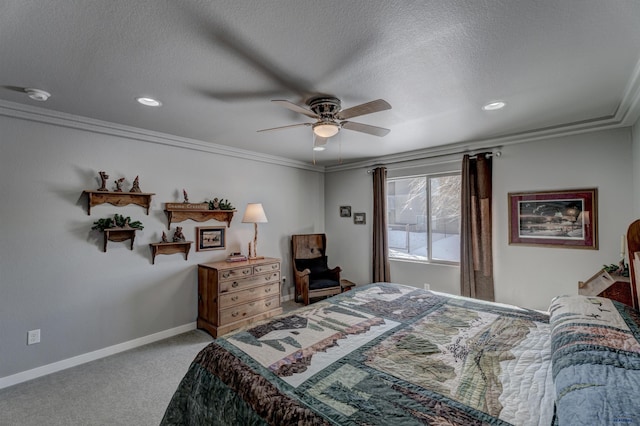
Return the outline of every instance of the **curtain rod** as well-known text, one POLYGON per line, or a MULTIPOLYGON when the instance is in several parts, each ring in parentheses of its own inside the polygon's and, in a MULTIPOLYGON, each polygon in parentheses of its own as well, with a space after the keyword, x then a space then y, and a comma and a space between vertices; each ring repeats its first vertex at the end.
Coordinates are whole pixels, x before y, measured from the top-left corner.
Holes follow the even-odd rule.
MULTIPOLYGON (((444 154, 440 154, 427 157, 422 157, 411 160, 407 160, 409 161, 424 160, 443 157, 453 156, 463 154, 468 154, 470 158, 477 158, 478 155, 484 154, 486 159, 493 156, 498 157, 502 155, 501 151, 499 149, 494 152, 489 152, 469 154, 468 152, 456 152, 444 154)), ((387 167, 386 165, 382 164, 378 164, 372 166, 366 170, 367 174, 371 174, 375 168, 380 167, 387 167)), ((394 170, 415 167, 412 165, 404 165, 406 166, 392 167, 388 167, 388 171, 389 170, 394 170)), ((496 148, 486 148, 487 150, 491 150, 496 148)), ((481 149, 473 151, 484 151, 481 149)), ((398 162, 401 163, 405 163, 408 161, 398 162)))

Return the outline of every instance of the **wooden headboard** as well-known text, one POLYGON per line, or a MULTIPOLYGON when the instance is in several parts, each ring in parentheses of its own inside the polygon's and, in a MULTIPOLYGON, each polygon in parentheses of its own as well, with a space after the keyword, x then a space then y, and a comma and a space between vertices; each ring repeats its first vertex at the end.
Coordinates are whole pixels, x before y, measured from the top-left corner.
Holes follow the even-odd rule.
POLYGON ((634 307, 638 310, 639 303, 637 289, 637 284, 640 280, 640 220, 635 220, 629 227, 627 231, 627 245, 629 261, 631 283, 632 285, 632 295, 634 303, 634 307))

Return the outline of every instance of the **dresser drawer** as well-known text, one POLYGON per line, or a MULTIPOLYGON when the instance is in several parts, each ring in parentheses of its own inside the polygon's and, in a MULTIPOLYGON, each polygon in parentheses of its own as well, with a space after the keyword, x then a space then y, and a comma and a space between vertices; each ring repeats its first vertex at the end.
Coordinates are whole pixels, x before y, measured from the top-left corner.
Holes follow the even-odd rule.
POLYGON ((231 280, 242 277, 251 276, 253 273, 253 268, 250 266, 244 267, 233 269, 224 270, 218 271, 218 280, 220 281, 231 280))
POLYGON ((247 288, 243 290, 224 294, 219 296, 219 305, 221 309, 224 309, 231 306, 246 303, 258 299, 279 294, 279 290, 280 282, 275 282, 266 285, 247 288))
POLYGON ((238 321, 279 307, 279 295, 269 297, 249 302, 245 304, 220 310, 219 325, 223 325, 238 321))
POLYGON ((253 272, 254 274, 258 274, 266 272, 279 271, 280 269, 280 262, 273 262, 275 263, 270 263, 259 265, 254 266, 253 268, 253 272))
POLYGON ((280 282, 280 272, 274 272, 270 274, 254 275, 248 277, 233 279, 235 280, 222 282, 219 285, 219 293, 221 294, 230 292, 234 292, 242 289, 248 287, 263 285, 267 283, 276 281, 280 282))

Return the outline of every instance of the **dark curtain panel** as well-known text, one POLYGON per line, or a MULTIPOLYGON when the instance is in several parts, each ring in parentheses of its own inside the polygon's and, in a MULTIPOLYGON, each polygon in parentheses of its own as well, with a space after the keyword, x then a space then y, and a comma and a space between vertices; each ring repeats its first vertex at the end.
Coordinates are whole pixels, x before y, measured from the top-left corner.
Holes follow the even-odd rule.
POLYGON ((386 182, 387 170, 383 167, 377 167, 373 172, 373 249, 373 282, 390 282, 390 265, 388 259, 387 220, 386 193, 386 182))
POLYGON ((462 170, 461 207, 461 231, 460 240, 461 256, 460 260, 461 278, 461 295, 490 301, 494 301, 494 291, 491 242, 492 238, 491 210, 492 194, 492 164, 491 157, 480 153, 475 159, 466 154, 463 158, 462 170))

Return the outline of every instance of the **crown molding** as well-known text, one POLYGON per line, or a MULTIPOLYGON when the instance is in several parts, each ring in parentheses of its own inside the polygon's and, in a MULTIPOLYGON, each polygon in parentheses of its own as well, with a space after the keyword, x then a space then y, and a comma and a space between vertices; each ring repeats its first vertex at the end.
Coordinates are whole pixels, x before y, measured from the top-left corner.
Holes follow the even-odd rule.
POLYGON ((456 143, 397 154, 345 164, 326 166, 324 172, 334 172, 353 169, 368 168, 375 166, 395 164, 437 158, 440 162, 448 160, 444 157, 450 156, 449 162, 457 155, 492 150, 509 145, 544 140, 556 137, 563 137, 612 129, 633 126, 640 118, 640 59, 636 64, 626 87, 621 101, 613 115, 537 129, 525 132, 516 133, 494 138, 456 143))
POLYGON ((324 166, 314 165, 295 160, 208 142, 176 136, 89 118, 33 106, 0 100, 0 116, 4 116, 92 132, 152 143, 166 145, 231 157, 306 170, 324 172, 324 166))

